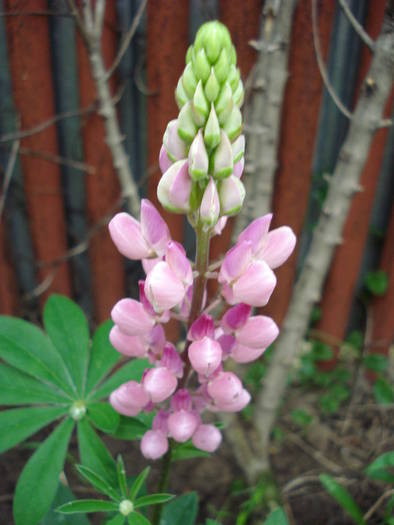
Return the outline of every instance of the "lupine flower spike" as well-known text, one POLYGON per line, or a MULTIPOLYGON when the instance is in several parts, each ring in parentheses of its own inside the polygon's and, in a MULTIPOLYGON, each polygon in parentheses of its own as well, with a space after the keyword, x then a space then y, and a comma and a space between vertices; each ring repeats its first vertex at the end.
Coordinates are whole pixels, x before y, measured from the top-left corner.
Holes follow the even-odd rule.
POLYGON ((275 269, 287 260, 295 247, 295 237, 291 229, 285 226, 269 231, 272 214, 255 219, 239 236, 236 244, 225 255, 217 275, 223 302, 229 305, 218 320, 203 313, 210 238, 221 233, 227 222, 227 217, 239 213, 245 197, 245 189, 241 179, 243 173, 245 146, 240 108, 243 102, 244 90, 229 32, 221 23, 214 21, 203 25, 198 32, 194 43, 187 52, 185 68, 174 92, 180 113, 166 126, 159 161, 162 176, 157 189, 157 197, 164 209, 186 215, 197 233, 196 263, 194 269, 182 246, 171 239, 169 230, 159 211, 147 200, 142 200, 140 222, 124 212, 116 215, 109 224, 110 235, 121 254, 133 260, 141 260, 147 278, 139 282, 140 300, 128 298, 120 300, 113 308, 111 314, 114 325, 110 334, 110 342, 121 353, 131 358, 147 357, 152 367, 146 369, 140 382, 129 380, 110 395, 110 404, 121 414, 132 417, 143 411, 156 411, 152 427, 141 439, 141 452, 147 459, 156 460, 168 452, 170 440, 181 443, 191 440, 195 447, 213 453, 219 446, 223 437, 217 427, 204 421, 204 412, 238 412, 250 402, 251 397, 236 374, 225 369, 226 361, 248 363, 259 358, 278 336, 278 327, 270 317, 253 313, 253 307, 266 306, 276 285, 275 269), (174 314, 185 321, 187 330, 186 341, 176 347, 166 339, 165 325, 174 314))

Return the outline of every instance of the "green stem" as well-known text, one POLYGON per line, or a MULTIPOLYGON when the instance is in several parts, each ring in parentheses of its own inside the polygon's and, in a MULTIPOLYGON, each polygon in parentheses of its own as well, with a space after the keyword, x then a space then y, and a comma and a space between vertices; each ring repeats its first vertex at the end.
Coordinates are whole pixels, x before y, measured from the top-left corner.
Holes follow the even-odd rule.
MULTIPOLYGON (((157 489, 157 493, 161 493, 166 492, 167 487, 169 479, 171 462, 172 452, 171 443, 168 451, 165 455, 162 460, 161 472, 160 477, 159 483, 157 489)), ((152 516, 152 525, 158 525, 160 524, 163 507, 162 503, 161 505, 155 505, 152 516)))

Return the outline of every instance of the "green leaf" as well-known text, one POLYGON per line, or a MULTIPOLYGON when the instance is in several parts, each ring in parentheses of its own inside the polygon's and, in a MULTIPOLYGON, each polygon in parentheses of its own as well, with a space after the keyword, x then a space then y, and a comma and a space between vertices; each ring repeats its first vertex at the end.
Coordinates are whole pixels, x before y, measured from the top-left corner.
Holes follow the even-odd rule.
POLYGON ((132 512, 127 517, 129 525, 151 525, 151 523, 146 517, 141 514, 136 512, 132 512))
POLYGON ((387 358, 385 355, 379 354, 370 354, 366 356, 365 356, 363 360, 363 365, 367 368, 375 372, 384 372, 387 368, 387 358))
POLYGON ((76 468, 81 475, 92 485, 100 492, 106 495, 110 498, 116 501, 120 501, 121 497, 115 488, 110 485, 106 480, 89 468, 82 465, 77 465, 76 468))
POLYGON ((62 422, 34 453, 25 466, 19 479, 16 487, 13 508, 15 525, 36 525, 39 521, 48 511, 57 492, 59 475, 63 468, 69 441, 74 427, 74 423, 72 419, 68 418, 62 422))
POLYGON ((311 354, 313 358, 313 359, 318 360, 327 361, 325 360, 330 360, 333 358, 334 354, 332 348, 328 345, 320 341, 313 341, 312 346, 311 354))
POLYGON ((330 476, 326 474, 321 474, 319 477, 320 481, 329 494, 334 498, 354 521, 359 525, 365 525, 362 512, 346 488, 339 484, 335 479, 330 476))
POLYGON ((52 345, 48 337, 38 328, 32 324, 20 319, 4 316, 0 316, 0 358, 10 365, 27 374, 51 384, 58 386, 69 394, 73 394, 73 387, 71 379, 60 356, 52 345))
POLYGON ((120 418, 119 414, 107 403, 93 403, 88 405, 88 409, 87 413, 90 420, 96 428, 104 432, 111 433, 115 432, 119 424, 120 418))
POLYGON ((313 418, 306 410, 300 409, 296 409, 291 412, 291 417, 294 423, 295 423, 301 427, 305 427, 309 425, 313 420, 313 418))
POLYGON ((172 451, 171 460, 174 461, 184 460, 193 458, 202 457, 209 457, 212 455, 209 453, 201 450, 195 447, 191 441, 185 443, 175 444, 172 451))
POLYGON ((381 455, 377 458, 366 468, 365 472, 368 477, 372 479, 377 480, 383 481, 389 483, 394 483, 394 451, 390 451, 381 455))
POLYGON ((142 414, 142 412, 139 416, 135 417, 120 416, 119 424, 114 433, 111 434, 113 437, 124 440, 132 440, 141 439, 147 430, 151 429, 152 422, 152 418, 153 414, 142 414), (148 416, 147 418, 144 416, 148 416))
POLYGON ((117 468, 118 482, 121 493, 124 498, 128 498, 128 489, 126 472, 124 463, 123 459, 121 455, 119 455, 117 459, 117 468))
POLYGON ((133 359, 120 368, 109 377, 98 389, 93 391, 90 397, 93 399, 98 399, 107 398, 111 392, 127 381, 134 380, 138 381, 140 380, 145 369, 152 366, 147 359, 133 359))
POLYGON ((55 511, 55 509, 64 503, 68 502, 75 499, 74 495, 69 488, 61 483, 59 483, 57 492, 52 504, 51 509, 39 523, 39 525, 90 525, 89 521, 85 515, 82 515, 70 517, 62 515, 55 511))
POLYGON ((264 522, 264 525, 289 525, 286 514, 282 508, 277 508, 273 510, 272 510, 267 518, 264 522))
POLYGON ((222 524, 215 520, 211 519, 207 519, 205 523, 205 525, 222 525, 222 524))
POLYGON ((132 502, 137 497, 141 489, 141 488, 150 472, 150 467, 148 466, 137 476, 130 489, 129 498, 132 502))
POLYGON ((394 390, 392 386, 383 378, 379 378, 374 382, 373 390, 374 396, 377 402, 381 404, 390 404, 394 402, 394 390))
POLYGON ((84 419, 80 421, 79 420, 77 428, 79 452, 82 464, 95 472, 105 479, 111 486, 116 486, 117 478, 116 465, 111 455, 103 442, 96 433, 90 424, 86 419, 84 419))
POLYGON ((354 348, 358 350, 361 350, 363 346, 364 342, 364 337, 361 331, 357 330, 352 330, 346 339, 346 342, 354 348))
POLYGON ((50 296, 45 305, 43 313, 43 318, 44 326, 55 347, 59 352, 71 376, 79 394, 83 395, 85 383, 89 353, 89 329, 86 317, 80 307, 67 297, 56 294, 50 296))
POLYGON ((105 523, 105 525, 123 525, 125 521, 126 517, 120 514, 117 514, 116 516, 105 523))
POLYGON ((114 349, 109 340, 109 333, 113 325, 113 322, 109 320, 100 325, 94 333, 87 376, 86 387, 86 392, 90 392, 109 372, 121 358, 123 356, 114 349))
POLYGON ((69 398, 53 385, 42 382, 13 368, 0 363, 0 404, 5 405, 15 405, 58 402, 61 403, 69 403, 69 398))
POLYGON ((385 294, 387 290, 388 286, 388 277, 386 272, 381 270, 373 272, 368 272, 365 279, 365 284, 368 291, 374 295, 381 296, 385 294))
POLYGON ((145 496, 143 496, 139 498, 135 501, 134 506, 136 508, 140 508, 146 506, 160 504, 167 502, 173 499, 175 496, 171 494, 163 493, 156 493, 158 494, 153 494, 145 496))
POLYGON ((0 412, 0 453, 14 446, 58 418, 68 413, 68 407, 32 407, 28 408, 20 408, 3 411, 0 412))
POLYGON ((198 498, 196 492, 185 494, 175 499, 164 506, 162 517, 159 525, 194 525, 197 517, 198 507, 198 498))
POLYGON ((106 512, 117 511, 119 507, 116 503, 109 501, 104 500, 86 499, 83 499, 72 501, 62 505, 55 510, 63 514, 87 513, 98 512, 106 512))

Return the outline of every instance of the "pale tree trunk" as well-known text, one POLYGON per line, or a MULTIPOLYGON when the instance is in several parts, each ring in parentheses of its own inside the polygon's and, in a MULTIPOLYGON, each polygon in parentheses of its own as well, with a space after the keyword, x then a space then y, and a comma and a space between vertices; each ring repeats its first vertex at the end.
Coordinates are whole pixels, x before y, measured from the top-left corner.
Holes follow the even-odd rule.
POLYGON ((373 136, 382 123, 382 113, 392 86, 394 59, 394 41, 392 27, 386 19, 375 46, 373 59, 367 75, 344 143, 341 149, 333 175, 330 181, 328 194, 318 223, 313 235, 311 246, 292 296, 290 306, 282 328, 281 334, 276 344, 267 373, 263 388, 258 397, 255 410, 255 425, 264 457, 268 459, 268 448, 270 436, 280 404, 285 393, 289 374, 299 351, 308 326, 313 306, 321 297, 322 289, 336 246, 342 242, 341 236, 353 195, 361 190, 359 183, 363 168, 366 161, 373 136))
POLYGON ((236 221, 233 232, 234 240, 252 219, 269 212, 271 208, 275 174, 277 167, 278 144, 280 133, 281 114, 284 92, 288 76, 288 52, 291 35, 293 15, 297 4, 297 0, 270 0, 264 3, 263 18, 260 33, 260 40, 255 43, 255 47, 259 50, 259 54, 256 65, 248 80, 251 84, 250 91, 250 97, 246 96, 245 111, 245 132, 247 140, 247 147, 244 179, 247 195, 244 206, 236 221))

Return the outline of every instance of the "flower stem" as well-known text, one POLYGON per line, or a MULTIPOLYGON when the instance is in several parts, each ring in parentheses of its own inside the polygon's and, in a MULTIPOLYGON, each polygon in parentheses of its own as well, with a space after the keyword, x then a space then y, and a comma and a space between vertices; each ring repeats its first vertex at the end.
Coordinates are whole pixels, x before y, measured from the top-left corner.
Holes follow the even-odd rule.
MULTIPOLYGON (((166 491, 169 479, 170 470, 172 454, 171 442, 169 448, 169 449, 163 458, 162 461, 160 478, 157 489, 156 493, 162 493, 166 491)), ((153 510, 152 519, 152 525, 158 525, 160 524, 163 507, 163 503, 155 506, 153 510)))

